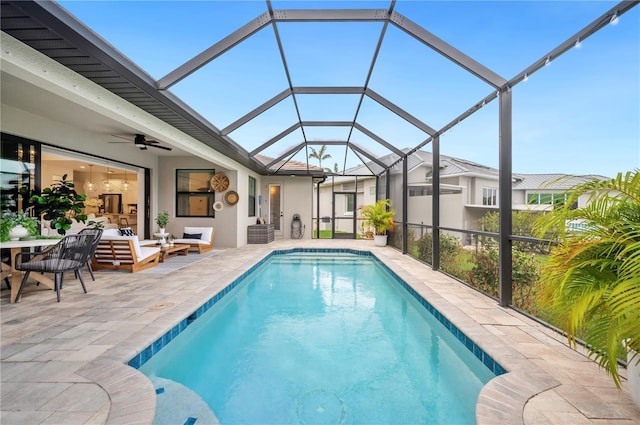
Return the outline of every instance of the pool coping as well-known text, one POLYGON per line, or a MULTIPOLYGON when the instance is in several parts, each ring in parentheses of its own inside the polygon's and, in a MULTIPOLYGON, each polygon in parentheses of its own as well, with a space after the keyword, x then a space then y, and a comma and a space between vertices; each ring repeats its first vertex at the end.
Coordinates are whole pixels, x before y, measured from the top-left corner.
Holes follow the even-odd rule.
MULTIPOLYGON (((592 409, 606 409, 608 400, 614 397, 610 382, 603 385, 602 372, 597 369, 596 383, 580 384, 566 381, 566 376, 556 371, 556 365, 538 364, 541 359, 520 352, 495 334, 494 324, 473 318, 457 305, 454 298, 448 299, 446 290, 452 289, 472 298, 485 309, 519 322, 518 327, 526 327, 537 340, 551 350, 562 351, 561 358, 572 357, 571 361, 586 365, 593 362, 585 358, 574 359, 583 355, 568 348, 561 338, 551 336, 533 321, 512 309, 499 307, 492 299, 480 294, 459 282, 390 247, 378 248, 364 242, 349 244, 339 240, 340 244, 353 246, 355 250, 369 252, 419 294, 426 299, 450 321, 507 370, 505 374, 493 378, 481 390, 476 406, 476 419, 478 424, 525 424, 525 405, 534 399, 540 402, 530 404, 542 409, 533 411, 537 415, 551 410, 540 404, 543 400, 570 402, 574 412, 589 417, 589 403, 595 400, 592 409), (571 400, 579 396, 572 393, 587 388, 603 389, 603 394, 594 399, 589 391, 588 402, 578 398, 578 405, 571 400)), ((77 370, 77 374, 100 386, 108 394, 111 405, 105 424, 151 424, 155 415, 156 397, 154 387, 146 376, 126 363, 182 320, 187 318, 199 306, 222 290, 276 250, 294 247, 336 247, 336 242, 281 241, 269 245, 228 250, 233 257, 244 249, 252 260, 230 270, 214 285, 198 287, 198 291, 180 301, 179 308, 171 308, 137 332, 130 340, 117 344, 77 370)), ((596 414, 595 418, 625 419, 632 424, 640 415, 625 398, 609 416, 596 414)), ((540 416, 546 424, 564 423, 562 419, 555 421, 540 416)), ((539 423, 531 420, 532 407, 527 407, 528 423, 539 423)), ((615 392, 615 397, 625 393, 615 392)))

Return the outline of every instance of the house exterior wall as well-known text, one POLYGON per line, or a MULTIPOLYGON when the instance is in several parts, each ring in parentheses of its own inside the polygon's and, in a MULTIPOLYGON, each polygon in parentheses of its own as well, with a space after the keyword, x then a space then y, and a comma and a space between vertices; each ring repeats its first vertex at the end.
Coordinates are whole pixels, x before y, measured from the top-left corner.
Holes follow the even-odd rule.
POLYGON ((474 180, 471 185, 472 191, 470 194, 468 203, 472 205, 483 205, 483 189, 487 188, 496 189, 496 205, 500 204, 499 203, 499 193, 498 195, 499 187, 498 180, 494 179, 485 178, 479 177, 466 177, 466 180, 470 178, 474 180))
POLYGON ((290 239, 291 235, 291 226, 293 214, 299 214, 304 228, 303 239, 311 239, 313 234, 312 229, 312 178, 304 176, 289 177, 281 176, 263 176, 260 181, 259 192, 262 196, 262 213, 268 220, 269 184, 280 184, 282 193, 283 205, 281 206, 282 214, 282 221, 281 232, 274 237, 284 239, 290 239))
MULTIPOLYGON (((208 227, 214 227, 214 247, 237 247, 236 240, 233 230, 237 227, 237 219, 233 213, 229 214, 224 210, 216 213, 216 218, 204 217, 176 217, 176 170, 181 169, 210 169, 215 168, 217 173, 223 171, 210 162, 199 158, 187 157, 161 157, 159 162, 158 187, 163 196, 159 197, 157 205, 159 211, 169 211, 170 219, 165 231, 179 238, 183 235, 185 226, 208 227)), ((154 220, 152 226, 153 232, 158 231, 154 220)), ((231 182, 233 176, 229 175, 228 171, 224 170, 231 182)), ((221 199, 221 194, 216 193, 216 201, 221 199)))

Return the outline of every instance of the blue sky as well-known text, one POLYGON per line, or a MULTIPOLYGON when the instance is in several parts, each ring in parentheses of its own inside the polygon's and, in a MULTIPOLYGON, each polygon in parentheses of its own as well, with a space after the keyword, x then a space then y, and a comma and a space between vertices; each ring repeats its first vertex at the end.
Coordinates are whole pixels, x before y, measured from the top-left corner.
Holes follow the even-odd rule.
MULTIPOLYGON (((563 173, 609 175, 640 167, 640 7, 633 8, 614 25, 609 25, 513 88, 513 171, 525 173, 563 173)), ((495 1, 398 1, 394 9, 508 80, 614 6, 617 2, 599 1, 495 1)), ((264 1, 60 1, 63 6, 157 80, 267 10, 264 1)), ((490 86, 455 65, 394 26, 389 25, 368 87, 437 130, 493 91, 490 86)), ((289 87, 272 27, 268 26, 170 89, 220 129, 289 87)), ((382 23, 281 23, 277 24, 293 86, 363 86, 382 27, 382 23)), ((492 101, 477 113, 441 136, 441 153, 498 167, 498 104, 492 101)), ((398 147, 414 147, 428 136, 370 99, 365 99, 358 113, 357 122, 398 147)), ((234 132, 230 136, 250 151, 298 121, 291 97, 234 132)), ((296 97, 302 120, 354 120, 360 96, 351 95, 300 95, 296 97)), ((296 2, 272 1, 273 9, 324 8, 388 8, 389 2, 296 2)), ((313 128, 304 128, 309 140, 346 139, 348 127, 313 128)), ((299 129, 263 152, 275 157, 303 140, 299 129)), ((350 139, 379 156, 389 151, 356 130, 350 139)), ((330 147, 331 159, 322 166, 344 165, 344 147, 330 147)), ((356 164, 358 160, 351 155, 345 160, 348 167, 356 164)), ((305 160, 303 152, 294 159, 305 160)))

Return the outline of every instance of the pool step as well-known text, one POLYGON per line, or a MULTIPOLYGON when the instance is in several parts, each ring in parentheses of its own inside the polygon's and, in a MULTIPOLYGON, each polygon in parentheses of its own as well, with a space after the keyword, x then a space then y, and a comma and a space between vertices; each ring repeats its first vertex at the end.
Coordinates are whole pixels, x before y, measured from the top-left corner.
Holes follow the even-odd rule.
POLYGON ((156 389, 157 398, 156 413, 153 423, 155 425, 182 425, 219 424, 219 420, 211 410, 205 401, 197 394, 186 386, 172 380, 158 377, 149 377, 156 389))

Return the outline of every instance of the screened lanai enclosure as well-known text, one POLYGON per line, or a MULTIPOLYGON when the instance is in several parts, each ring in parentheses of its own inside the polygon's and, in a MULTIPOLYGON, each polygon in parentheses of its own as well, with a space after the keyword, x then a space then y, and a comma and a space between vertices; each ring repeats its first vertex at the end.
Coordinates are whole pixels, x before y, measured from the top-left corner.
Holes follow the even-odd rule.
POLYGON ((179 14, 163 14, 163 3, 125 2, 114 16, 106 3, 78 2, 41 3, 3 1, 2 30, 261 175, 312 176, 314 238, 328 230, 330 237, 360 237, 359 207, 388 197, 396 213, 396 228, 389 241, 393 246, 496 297, 501 304, 531 310, 529 292, 535 279, 536 255, 544 253, 546 244, 513 226, 514 212, 554 203, 557 192, 540 195, 541 174, 553 174, 546 163, 560 159, 554 173, 605 175, 612 173, 597 162, 585 165, 584 151, 597 151, 602 162, 625 168, 637 167, 639 38, 637 1, 609 2, 279 2, 187 2, 179 14), (599 123, 590 118, 588 107, 596 111, 599 123), (622 105, 624 116, 610 113, 622 105), (577 100, 586 91, 589 102, 577 100), (630 121, 632 130, 618 124, 630 121), (606 151, 600 144, 609 139, 606 151))

